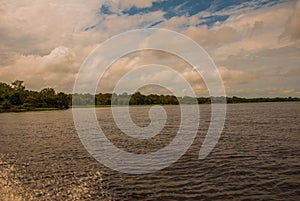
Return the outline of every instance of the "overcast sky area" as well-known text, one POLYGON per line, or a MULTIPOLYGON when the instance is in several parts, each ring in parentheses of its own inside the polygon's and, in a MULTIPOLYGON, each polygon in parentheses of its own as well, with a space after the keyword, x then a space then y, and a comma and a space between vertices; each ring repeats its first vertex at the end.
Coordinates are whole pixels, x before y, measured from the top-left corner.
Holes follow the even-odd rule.
MULTIPOLYGON (((17 79, 24 80, 27 89, 38 90, 47 87, 51 87, 58 91, 72 93, 74 82, 80 67, 85 58, 102 42, 117 34, 134 29, 151 28, 162 28, 172 30, 188 36, 204 48, 214 61, 222 77, 225 87, 227 96, 258 97, 295 96, 300 97, 300 1, 290 0, 145 0, 113 0, 109 1, 89 0, 67 0, 63 1, 53 0, 0 0, 0 81, 10 83, 17 79)), ((178 69, 193 86, 198 95, 205 95, 205 86, 201 79, 190 69, 186 63, 173 55, 155 51, 145 51, 124 56, 114 63, 106 73, 100 83, 99 90, 109 92, 124 73, 138 66, 156 63, 178 69)), ((152 76, 148 79, 158 79, 177 83, 168 73, 159 72, 152 76)), ((142 76, 135 82, 142 81, 148 77, 142 76)))

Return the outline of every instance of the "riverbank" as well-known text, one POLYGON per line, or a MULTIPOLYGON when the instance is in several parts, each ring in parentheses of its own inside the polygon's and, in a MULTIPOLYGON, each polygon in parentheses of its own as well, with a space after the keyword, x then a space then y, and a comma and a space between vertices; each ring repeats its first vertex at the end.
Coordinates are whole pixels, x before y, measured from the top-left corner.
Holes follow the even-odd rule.
MULTIPOLYGON (((62 110, 66 110, 68 109, 54 108, 20 108, 14 107, 16 108, 5 109, 1 109, 0 107, 0 113, 14 112, 18 113, 19 112, 40 111, 53 111, 62 110)), ((300 102, 300 98, 295 98, 292 100, 280 101, 276 101, 271 99, 267 99, 270 101, 260 101, 262 102, 256 101, 252 101, 254 102, 249 101, 241 102, 228 102, 225 104, 245 104, 264 103, 279 103, 296 102, 300 102)), ((78 105, 74 106, 69 106, 68 110, 69 109, 76 108, 92 108, 94 107, 99 108, 116 107, 120 107, 129 106, 127 105, 78 105)), ((130 107, 134 107, 153 106, 169 106, 180 105, 178 104, 142 104, 138 105, 129 105, 130 107)), ((197 105, 208 105, 212 103, 210 103, 200 103, 197 105)), ((219 103, 215 103, 213 104, 217 104, 219 103)), ((185 104, 188 105, 190 104, 185 104)))
POLYGON ((47 111, 60 110, 64 110, 66 109, 52 108, 11 108, 9 109, 0 109, 0 113, 9 112, 21 112, 36 111, 47 111))

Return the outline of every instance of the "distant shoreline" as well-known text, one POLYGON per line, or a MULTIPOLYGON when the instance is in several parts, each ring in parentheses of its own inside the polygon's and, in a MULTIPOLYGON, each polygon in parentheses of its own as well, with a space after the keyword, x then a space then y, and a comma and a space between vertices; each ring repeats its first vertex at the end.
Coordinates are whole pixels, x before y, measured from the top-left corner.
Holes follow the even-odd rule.
MULTIPOLYGON (((88 105, 84 106, 84 105, 72 107, 71 105, 68 109, 50 108, 41 108, 27 109, 23 109, 5 110, 0 110, 0 113, 17 113, 30 112, 49 111, 61 111, 70 109, 75 108, 94 108, 92 107, 99 108, 107 108, 112 106, 113 107, 123 107, 127 106, 132 107, 136 107, 155 106, 179 106, 180 104, 165 104, 166 105, 160 104, 151 104, 147 105, 98 105, 92 106, 94 105, 88 105)), ((229 103, 225 103, 230 105, 241 104, 246 104, 265 103, 283 103, 296 102, 300 102, 300 100, 298 101, 285 101, 259 102, 247 102, 229 103)), ((206 103, 202 104, 196 104, 198 105, 211 105, 211 103, 207 104, 206 103)), ((196 105, 194 104, 182 104, 180 105, 196 105)), ((219 103, 212 103, 215 104, 221 104, 219 103)))
POLYGON ((124 106, 124 105, 137 106, 165 105, 194 104, 205 104, 226 103, 230 104, 245 103, 276 102, 289 102, 300 101, 300 98, 296 97, 257 98, 243 98, 235 96, 229 97, 191 97, 189 96, 177 97, 173 95, 167 95, 155 94, 145 95, 139 92, 135 92, 134 94, 129 94, 125 92, 121 94, 109 93, 99 93, 94 95, 89 93, 81 94, 66 94, 62 92, 57 93, 53 88, 45 88, 40 91, 34 91, 25 89, 24 83, 20 80, 17 80, 10 84, 0 82, 0 112, 15 112, 38 111, 65 110, 66 109, 80 107, 80 108, 95 107, 124 106))
POLYGON ((61 110, 65 110, 67 109, 51 108, 38 108, 24 109, 20 109, 14 108, 12 109, 0 109, 0 113, 14 112, 15 113, 25 112, 34 111, 52 111, 56 110, 54 111, 61 110))

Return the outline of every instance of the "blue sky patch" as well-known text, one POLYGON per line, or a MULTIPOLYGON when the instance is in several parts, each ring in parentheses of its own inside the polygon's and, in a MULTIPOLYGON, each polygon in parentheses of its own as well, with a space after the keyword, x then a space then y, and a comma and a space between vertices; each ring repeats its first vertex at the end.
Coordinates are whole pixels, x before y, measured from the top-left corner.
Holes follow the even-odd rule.
MULTIPOLYGON (((114 14, 122 16, 123 15, 131 16, 136 15, 141 15, 149 13, 154 12, 160 11, 164 13, 163 18, 159 20, 155 19, 151 22, 143 23, 138 28, 146 28, 142 26, 144 25, 147 27, 154 27, 167 20, 173 17, 188 16, 186 17, 194 16, 200 13, 206 11, 204 16, 199 15, 199 19, 202 21, 197 26, 207 25, 209 27, 213 26, 217 22, 223 22, 227 20, 232 14, 239 12, 243 12, 249 10, 253 10, 258 9, 264 7, 270 7, 276 4, 286 2, 292 0, 164 0, 160 1, 153 2, 151 6, 140 8, 134 6, 125 9, 115 6, 113 7, 119 10, 113 10, 111 3, 111 1, 102 5, 99 10, 99 15, 109 15, 114 14)), ((88 30, 96 27, 94 25, 84 28, 84 30, 88 30)), ((184 27, 191 26, 187 24, 182 26, 184 27)))

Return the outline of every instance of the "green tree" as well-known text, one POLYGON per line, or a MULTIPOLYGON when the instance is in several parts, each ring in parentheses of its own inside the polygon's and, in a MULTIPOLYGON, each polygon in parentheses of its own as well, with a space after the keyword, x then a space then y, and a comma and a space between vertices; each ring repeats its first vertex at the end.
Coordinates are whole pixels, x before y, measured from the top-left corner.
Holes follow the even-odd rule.
POLYGON ((129 104, 132 105, 143 105, 145 101, 145 95, 143 95, 139 92, 137 92, 133 94, 130 99, 129 104))
POLYGON ((13 88, 16 90, 20 91, 24 91, 25 90, 24 81, 19 80, 15 80, 12 84, 13 88))
POLYGON ((55 90, 52 88, 45 88, 40 91, 40 97, 43 103, 42 107, 43 107, 47 108, 46 107, 50 108, 54 107, 55 108, 57 107, 57 103, 55 95, 55 90))
POLYGON ((10 101, 12 105, 14 105, 18 106, 23 105, 25 98, 26 98, 24 82, 20 80, 17 80, 12 83, 12 85, 14 90, 9 99, 9 101, 10 101))
POLYGON ((57 94, 57 107, 61 109, 68 109, 69 107, 69 99, 68 95, 63 93, 64 92, 61 92, 57 94))

